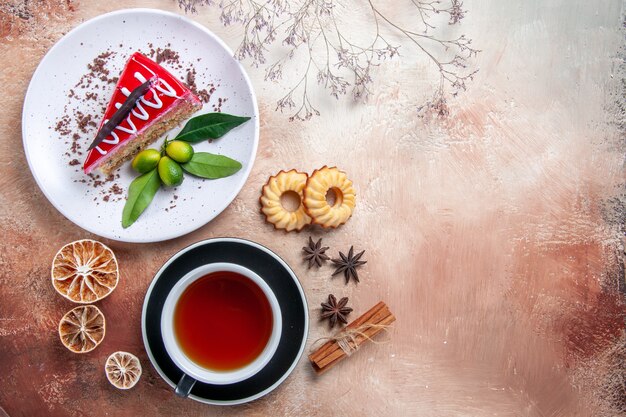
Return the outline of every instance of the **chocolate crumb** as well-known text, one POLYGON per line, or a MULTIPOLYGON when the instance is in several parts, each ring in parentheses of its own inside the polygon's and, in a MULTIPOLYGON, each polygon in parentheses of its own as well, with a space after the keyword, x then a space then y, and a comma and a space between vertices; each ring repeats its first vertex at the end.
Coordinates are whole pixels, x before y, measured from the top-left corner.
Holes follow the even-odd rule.
POLYGON ((82 133, 88 133, 94 128, 98 126, 93 120, 93 116, 90 114, 85 115, 85 114, 79 111, 75 112, 77 119, 78 127, 82 133))
POLYGON ((75 166, 80 164, 80 161, 76 160, 78 159, 74 159, 69 162, 70 167, 71 166, 75 166))
POLYGON ((116 53, 112 51, 106 51, 97 56, 92 62, 87 66, 90 71, 87 78, 81 80, 77 86, 81 86, 83 81, 87 81, 88 85, 92 83, 93 78, 97 78, 105 82, 111 83, 115 83, 112 78, 108 78, 110 71, 107 67, 107 60, 116 53))
POLYGON ((218 103, 213 105, 213 110, 216 112, 221 112, 222 108, 222 106, 227 100, 227 98, 218 98, 218 103))
POLYGON ((186 81, 187 85, 190 87, 196 87, 195 81, 196 75, 196 71, 194 70, 187 72, 186 81))
POLYGON ((210 101, 210 95, 205 88, 201 90, 197 91, 197 95, 200 99, 202 102, 207 103, 210 101))
POLYGON ((71 132, 71 128, 70 130, 69 126, 71 122, 71 118, 67 115, 64 115, 57 123, 55 129, 58 132, 63 136, 69 135, 71 132))
POLYGON ((158 47, 155 52, 156 58, 155 56, 155 61, 159 64, 163 63, 174 64, 179 64, 179 54, 175 51, 168 48, 162 49, 158 47))
POLYGON ((198 96, 202 102, 207 103, 210 101, 211 95, 215 90, 213 84, 209 84, 209 90, 205 89, 199 90, 196 81, 196 77, 197 73, 194 68, 188 68, 187 71, 186 76, 184 80, 186 84, 194 94, 198 96))
POLYGON ((72 154, 76 154, 80 155, 81 154, 79 150, 81 149, 81 148, 80 144, 76 141, 74 141, 71 146, 71 150, 72 154))
POLYGON ((115 184, 108 190, 112 193, 116 195, 119 195, 123 193, 123 189, 117 184, 115 184))

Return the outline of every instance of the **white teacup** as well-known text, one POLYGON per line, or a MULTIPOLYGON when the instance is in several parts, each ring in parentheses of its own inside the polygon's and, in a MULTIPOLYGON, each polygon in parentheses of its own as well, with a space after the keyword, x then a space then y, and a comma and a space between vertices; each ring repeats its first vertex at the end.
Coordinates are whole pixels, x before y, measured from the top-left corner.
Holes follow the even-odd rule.
POLYGON ((282 321, 280 306, 273 292, 266 282, 254 272, 240 265, 229 263, 211 263, 194 269, 181 278, 174 286, 165 301, 161 318, 161 331, 165 347, 168 354, 173 361, 184 373, 176 388, 176 393, 184 397, 188 396, 195 382, 199 381, 210 384, 222 385, 236 383, 251 377, 260 371, 269 361, 275 353, 281 337, 282 321), (180 346, 174 334, 174 313, 177 302, 186 288, 198 279, 204 276, 219 271, 224 271, 237 273, 246 277, 252 281, 263 291, 271 307, 273 320, 272 332, 264 349, 258 357, 246 366, 230 371, 220 371, 204 368, 188 358, 180 346))

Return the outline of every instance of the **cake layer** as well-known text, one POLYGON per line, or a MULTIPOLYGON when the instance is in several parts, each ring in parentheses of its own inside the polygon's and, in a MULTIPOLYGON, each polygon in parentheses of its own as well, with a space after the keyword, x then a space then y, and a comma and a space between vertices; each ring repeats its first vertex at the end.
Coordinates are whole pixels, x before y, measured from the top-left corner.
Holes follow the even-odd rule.
POLYGON ((115 88, 112 98, 106 110, 98 130, 104 125, 124 102, 131 92, 147 80, 153 79, 152 86, 138 101, 136 105, 123 122, 118 125, 107 137, 94 148, 89 151, 83 167, 85 173, 89 173, 98 168, 104 173, 109 173, 133 156, 137 152, 156 140, 161 135, 181 122, 202 107, 201 101, 188 88, 165 69, 152 60, 137 52, 131 56, 123 71, 115 88), (154 124, 158 125, 159 129, 151 129, 154 124), (170 116, 176 120, 170 121, 170 116))
POLYGON ((184 102, 179 106, 173 107, 166 113, 145 129, 142 133, 131 140, 125 142, 115 149, 115 154, 104 161, 98 166, 99 171, 106 175, 111 174, 125 162, 131 159, 140 151, 144 149, 154 142, 165 133, 189 118, 194 113, 199 109, 194 103, 188 102, 184 102))

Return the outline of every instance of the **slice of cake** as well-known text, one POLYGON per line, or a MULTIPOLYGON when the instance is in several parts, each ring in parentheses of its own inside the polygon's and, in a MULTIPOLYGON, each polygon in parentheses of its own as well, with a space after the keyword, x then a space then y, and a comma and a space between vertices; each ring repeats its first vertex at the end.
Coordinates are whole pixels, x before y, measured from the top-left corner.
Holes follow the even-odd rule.
POLYGON ((139 52, 132 55, 120 76, 113 95, 98 129, 102 127, 122 105, 131 92, 151 79, 149 91, 143 94, 126 118, 107 136, 88 153, 83 166, 84 172, 88 174, 97 169, 106 175, 110 174, 124 162, 132 158, 135 154, 155 141, 166 132, 181 123, 202 107, 200 99, 165 69, 139 52))

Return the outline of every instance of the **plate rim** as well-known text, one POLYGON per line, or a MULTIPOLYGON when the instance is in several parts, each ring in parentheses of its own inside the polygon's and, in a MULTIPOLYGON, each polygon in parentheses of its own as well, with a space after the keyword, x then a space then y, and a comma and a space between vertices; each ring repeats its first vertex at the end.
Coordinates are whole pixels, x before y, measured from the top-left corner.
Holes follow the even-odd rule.
POLYGON ((209 223, 222 213, 234 200, 238 196, 248 179, 257 156, 260 133, 260 116, 257 98, 251 80, 240 61, 232 58, 239 67, 250 92, 253 106, 254 131, 251 157, 239 183, 233 189, 237 190, 231 197, 226 199, 224 204, 216 209, 205 221, 193 222, 188 222, 191 227, 167 234, 148 237, 141 235, 134 237, 118 237, 108 229, 100 231, 95 229, 87 222, 80 222, 69 217, 56 202, 49 190, 42 186, 42 180, 37 174, 29 153, 27 106, 32 102, 34 94, 33 80, 44 71, 42 66, 49 58, 53 52, 62 47, 62 44, 76 32, 88 26, 110 17, 119 15, 146 14, 158 15, 181 20, 195 27, 217 42, 233 58, 233 52, 227 44, 218 36, 205 26, 183 15, 168 11, 151 8, 126 8, 102 14, 94 17, 81 23, 73 28, 54 43, 41 59, 30 79, 24 98, 21 121, 22 144, 29 169, 38 187, 52 206, 64 217, 72 223, 84 230, 98 236, 120 242, 135 243, 154 243, 174 239, 196 231, 209 223))
POLYGON ((145 350, 153 367, 162 379, 172 388, 176 386, 162 370, 155 359, 149 346, 145 323, 148 301, 152 293, 153 288, 165 269, 180 256, 189 251, 197 247, 213 243, 228 242, 248 245, 265 252, 274 258, 288 271, 295 283, 300 293, 302 301, 304 305, 304 319, 305 319, 303 336, 300 348, 297 355, 288 369, 274 384, 262 391, 252 396, 237 400, 220 401, 208 399, 194 395, 189 395, 189 398, 205 404, 226 406, 242 404, 250 402, 260 398, 270 393, 285 381, 293 371, 301 359, 308 339, 309 329, 309 321, 308 302, 302 286, 296 275, 289 265, 278 255, 270 249, 256 242, 247 239, 230 237, 219 237, 202 240, 192 244, 178 251, 167 260, 155 274, 145 294, 142 308, 141 323, 142 338, 145 350))

